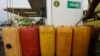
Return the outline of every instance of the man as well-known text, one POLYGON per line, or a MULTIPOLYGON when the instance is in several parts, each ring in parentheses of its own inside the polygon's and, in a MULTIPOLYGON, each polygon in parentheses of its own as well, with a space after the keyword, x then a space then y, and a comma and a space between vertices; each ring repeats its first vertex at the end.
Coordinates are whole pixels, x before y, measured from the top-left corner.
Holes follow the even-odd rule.
POLYGON ((76 25, 78 25, 83 19, 84 21, 88 19, 93 18, 95 8, 96 8, 100 1, 100 0, 93 0, 91 4, 90 5, 89 9, 86 13, 82 18, 80 21, 78 21, 76 25))
POLYGON ((96 8, 100 1, 100 0, 93 0, 91 4, 90 5, 89 9, 86 14, 84 18, 82 19, 88 19, 93 18, 95 8, 96 8))

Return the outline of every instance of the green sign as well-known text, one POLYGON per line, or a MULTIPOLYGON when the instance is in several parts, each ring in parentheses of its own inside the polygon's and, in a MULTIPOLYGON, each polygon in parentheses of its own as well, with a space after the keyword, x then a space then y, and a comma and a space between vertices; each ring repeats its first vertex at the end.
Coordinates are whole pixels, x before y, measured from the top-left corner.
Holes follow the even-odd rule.
POLYGON ((67 4, 68 9, 69 8, 80 9, 81 7, 81 2, 73 1, 68 1, 67 4))
POLYGON ((54 1, 54 5, 55 7, 59 7, 60 3, 59 1, 54 1))

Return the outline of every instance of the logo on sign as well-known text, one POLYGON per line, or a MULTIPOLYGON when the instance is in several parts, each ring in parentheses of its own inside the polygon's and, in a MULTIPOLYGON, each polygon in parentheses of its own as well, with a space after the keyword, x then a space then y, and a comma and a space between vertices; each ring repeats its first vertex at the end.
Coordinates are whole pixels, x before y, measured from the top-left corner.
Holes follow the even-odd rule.
POLYGON ((69 8, 80 9, 81 7, 81 3, 76 1, 68 1, 67 4, 68 9, 69 8))
POLYGON ((55 7, 59 7, 60 6, 60 2, 56 0, 55 2, 54 0, 54 5, 55 7))

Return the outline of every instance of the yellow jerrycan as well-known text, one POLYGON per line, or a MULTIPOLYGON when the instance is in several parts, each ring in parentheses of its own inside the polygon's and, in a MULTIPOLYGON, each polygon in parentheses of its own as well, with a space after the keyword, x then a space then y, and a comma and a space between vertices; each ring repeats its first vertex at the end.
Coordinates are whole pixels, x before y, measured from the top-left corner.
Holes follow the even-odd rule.
POLYGON ((56 56, 71 56, 71 52, 72 38, 72 28, 70 27, 64 26, 60 26, 62 27, 57 27, 57 31, 56 42, 56 56))
POLYGON ((90 38, 90 34, 91 30, 90 27, 84 26, 80 26, 72 28, 74 29, 74 33, 73 36, 74 34, 73 39, 73 47, 72 50, 73 48, 72 52, 72 56, 88 56, 88 51, 90 38))
POLYGON ((53 26, 40 26, 39 30, 40 34, 40 46, 41 52, 41 56, 54 56, 55 54, 55 27, 53 26))
POLYGON ((5 56, 22 56, 21 48, 20 41, 20 37, 19 33, 20 35, 19 31, 20 33, 20 28, 18 27, 4 27, 2 30, 3 41, 4 43, 5 52, 5 56))

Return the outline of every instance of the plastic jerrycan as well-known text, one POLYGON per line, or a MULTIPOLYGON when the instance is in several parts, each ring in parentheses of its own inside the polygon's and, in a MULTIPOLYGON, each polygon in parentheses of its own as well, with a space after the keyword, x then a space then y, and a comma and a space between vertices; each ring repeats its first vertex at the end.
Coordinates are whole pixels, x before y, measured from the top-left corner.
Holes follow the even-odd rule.
POLYGON ((40 56, 40 48, 39 35, 39 30, 37 26, 28 26, 26 27, 22 27, 21 30, 21 42, 22 48, 23 56, 40 56))
POLYGON ((72 50, 73 48, 72 52, 72 56, 88 56, 88 51, 90 38, 90 31, 91 33, 90 27, 84 26, 80 26, 72 28, 74 29, 73 43, 73 47, 72 50))
POLYGON ((70 56, 71 55, 71 51, 72 41, 72 28, 71 27, 63 26, 59 26, 61 27, 57 27, 57 31, 56 42, 56 55, 59 56, 70 56))
POLYGON ((55 56, 55 27, 53 26, 40 26, 39 30, 40 34, 40 44, 41 52, 41 56, 55 56))
POLYGON ((5 52, 5 56, 22 56, 21 46, 20 41, 20 27, 4 27, 2 30, 3 41, 4 43, 5 52))

